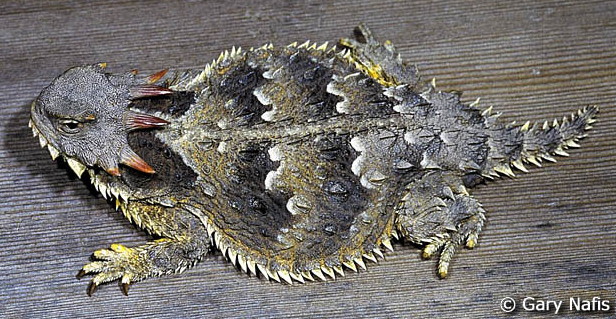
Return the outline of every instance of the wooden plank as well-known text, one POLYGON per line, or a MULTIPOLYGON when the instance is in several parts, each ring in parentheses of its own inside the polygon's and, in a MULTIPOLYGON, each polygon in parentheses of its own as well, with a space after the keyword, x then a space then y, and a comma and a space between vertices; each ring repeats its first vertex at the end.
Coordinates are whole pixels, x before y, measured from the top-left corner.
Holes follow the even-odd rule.
POLYGON ((508 295, 520 302, 524 296, 568 301, 571 296, 609 298, 614 316, 616 271, 616 200, 616 111, 614 101, 616 82, 616 4, 612 1, 529 1, 503 2, 458 0, 445 2, 359 1, 343 0, 331 3, 272 1, 245 3, 229 1, 156 1, 148 3, 118 0, 102 3, 67 1, 19 1, 0 4, 0 106, 0 259, 0 318, 148 317, 165 318, 202 317, 273 317, 501 317, 500 300, 508 295), (350 35, 353 27, 361 21, 368 23, 379 38, 394 41, 404 58, 417 63, 425 79, 437 76, 439 88, 465 90, 464 100, 470 102, 481 95, 483 103, 503 112, 504 120, 542 120, 564 115, 593 103, 601 107, 600 119, 580 150, 571 150, 571 157, 519 176, 513 180, 503 179, 473 190, 490 214, 478 248, 457 253, 449 279, 437 280, 434 261, 421 261, 417 247, 400 244, 378 265, 369 265, 368 271, 327 282, 288 286, 250 278, 236 270, 217 253, 182 275, 151 279, 133 286, 129 297, 124 297, 114 284, 102 287, 92 299, 85 296, 86 283, 73 277, 92 251, 116 242, 134 246, 149 239, 113 210, 107 202, 65 170, 65 165, 53 163, 32 137, 27 125, 29 103, 48 82, 69 66, 106 60, 116 72, 137 68, 145 72, 168 68, 199 67, 233 45, 247 47, 268 43, 283 44, 298 40, 331 41, 350 35))

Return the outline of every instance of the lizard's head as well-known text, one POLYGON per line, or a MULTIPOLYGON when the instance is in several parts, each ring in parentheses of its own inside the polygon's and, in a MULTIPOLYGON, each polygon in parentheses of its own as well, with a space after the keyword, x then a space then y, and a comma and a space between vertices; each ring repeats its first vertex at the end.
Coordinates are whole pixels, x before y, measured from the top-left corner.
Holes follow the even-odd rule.
POLYGON ((49 86, 44 89, 32 105, 30 125, 35 135, 39 135, 41 146, 47 146, 54 159, 60 155, 64 157, 72 169, 79 175, 88 167, 98 166, 110 174, 116 176, 120 175, 119 164, 126 165, 143 172, 154 173, 153 169, 130 148, 127 138, 129 131, 166 125, 168 122, 157 117, 132 110, 128 107, 133 99, 172 93, 170 89, 150 84, 163 76, 158 74, 152 76, 145 82, 138 83, 134 73, 115 75, 104 72, 105 64, 97 64, 71 68, 54 80, 49 86))

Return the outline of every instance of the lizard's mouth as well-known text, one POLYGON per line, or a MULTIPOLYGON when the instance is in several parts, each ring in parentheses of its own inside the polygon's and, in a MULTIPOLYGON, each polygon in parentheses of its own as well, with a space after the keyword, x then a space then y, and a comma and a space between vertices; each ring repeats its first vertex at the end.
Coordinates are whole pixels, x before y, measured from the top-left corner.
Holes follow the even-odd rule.
POLYGON ((86 169, 86 165, 74 157, 70 157, 63 154, 56 147, 52 145, 36 126, 36 125, 31 118, 28 125, 32 130, 34 137, 38 137, 41 148, 47 148, 51 156, 52 160, 56 160, 61 155, 68 165, 75 173, 80 178, 86 169))
MULTIPOLYGON (((28 125, 32 130, 34 137, 38 137, 41 148, 47 148, 53 161, 60 157, 64 160, 77 176, 80 178, 86 170, 87 166, 76 158, 63 154, 60 150, 51 144, 41 131, 36 126, 35 122, 31 118, 28 125)), ((130 194, 120 187, 115 187, 109 184, 108 181, 103 181, 100 176, 96 176, 93 169, 89 169, 91 181, 95 188, 102 194, 105 199, 115 199, 116 209, 120 208, 124 209, 125 203, 128 201, 130 194)))

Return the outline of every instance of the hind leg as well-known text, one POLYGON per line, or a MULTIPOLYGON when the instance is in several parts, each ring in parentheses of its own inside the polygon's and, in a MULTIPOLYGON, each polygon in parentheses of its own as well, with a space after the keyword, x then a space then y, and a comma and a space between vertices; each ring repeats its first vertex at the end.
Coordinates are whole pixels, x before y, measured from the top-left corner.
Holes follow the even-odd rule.
POLYGON ((449 266, 456 249, 463 244, 472 249, 476 244, 485 219, 484 211, 479 202, 468 194, 458 178, 437 173, 424 175, 421 179, 407 185, 406 194, 399 203, 397 210, 396 227, 405 239, 419 245, 425 245, 422 254, 427 260, 436 254, 440 253, 438 264, 438 275, 443 278, 447 276, 449 266))
POLYGON ((415 66, 403 61, 392 43, 388 41, 381 43, 376 40, 368 28, 361 23, 354 31, 355 39, 344 38, 339 41, 340 45, 349 49, 351 53, 349 58, 365 73, 387 86, 403 84, 407 84, 414 88, 419 79, 418 72, 415 66))

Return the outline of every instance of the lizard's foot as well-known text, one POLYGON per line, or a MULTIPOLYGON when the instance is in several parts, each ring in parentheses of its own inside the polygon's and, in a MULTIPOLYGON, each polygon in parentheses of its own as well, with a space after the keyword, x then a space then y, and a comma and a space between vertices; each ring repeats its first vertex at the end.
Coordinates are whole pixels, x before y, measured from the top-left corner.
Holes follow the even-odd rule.
POLYGON ((370 31, 364 24, 360 24, 354 31, 355 39, 345 38, 339 40, 340 45, 351 50, 353 60, 359 68, 382 83, 390 86, 404 83, 412 87, 416 85, 419 79, 418 71, 414 65, 403 61, 394 46, 390 41, 380 42, 375 39, 370 31))
POLYGON ((425 259, 431 259, 436 253, 440 251, 440 253, 437 270, 439 277, 443 278, 447 277, 449 265, 457 247, 463 244, 468 248, 473 248, 477 245, 478 236, 485 220, 483 210, 479 207, 475 214, 461 221, 456 228, 456 230, 445 234, 439 234, 429 239, 427 244, 422 251, 422 257, 425 259))
POLYGON ((439 276, 443 278, 447 276, 450 263, 457 247, 464 244, 469 248, 475 247, 485 219, 484 210, 479 202, 469 194, 466 190, 454 177, 435 174, 428 174, 408 185, 406 194, 402 198, 398 206, 397 227, 405 239, 419 245, 425 245, 422 254, 423 258, 428 259, 440 253, 437 271, 439 276))
POLYGON ((128 295, 128 288, 131 283, 142 279, 148 276, 152 268, 152 264, 145 257, 142 250, 135 248, 129 248, 119 244, 112 244, 109 249, 102 249, 95 251, 93 255, 96 260, 85 265, 80 271, 77 276, 79 279, 87 274, 95 274, 91 281, 88 291, 88 295, 91 296, 101 284, 120 279, 122 290, 125 295, 128 295))
POLYGON ((174 239, 166 238, 156 240, 140 246, 130 248, 119 244, 112 244, 109 249, 102 249, 94 252, 95 260, 85 265, 78 274, 77 279, 89 274, 94 274, 88 289, 88 295, 92 295, 100 284, 119 280, 123 293, 127 295, 130 284, 150 277, 182 272, 193 265, 207 254, 210 245, 208 237, 200 236, 191 236, 187 234, 174 239))

